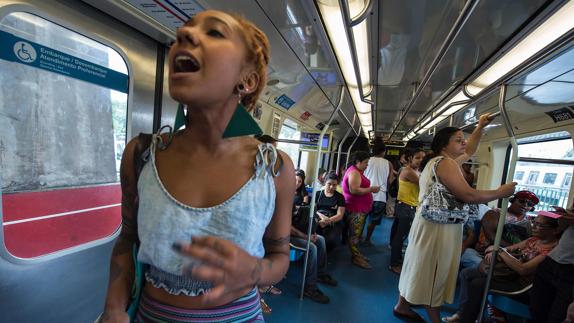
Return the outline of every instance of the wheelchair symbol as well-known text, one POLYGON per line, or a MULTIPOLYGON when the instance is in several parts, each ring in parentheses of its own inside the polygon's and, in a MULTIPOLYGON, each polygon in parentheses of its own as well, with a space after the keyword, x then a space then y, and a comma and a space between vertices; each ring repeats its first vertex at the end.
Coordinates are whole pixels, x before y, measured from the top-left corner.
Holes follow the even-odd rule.
POLYGON ((13 48, 17 58, 23 62, 27 63, 31 63, 35 61, 37 56, 37 54, 33 46, 26 42, 20 41, 15 43, 14 48, 13 48))

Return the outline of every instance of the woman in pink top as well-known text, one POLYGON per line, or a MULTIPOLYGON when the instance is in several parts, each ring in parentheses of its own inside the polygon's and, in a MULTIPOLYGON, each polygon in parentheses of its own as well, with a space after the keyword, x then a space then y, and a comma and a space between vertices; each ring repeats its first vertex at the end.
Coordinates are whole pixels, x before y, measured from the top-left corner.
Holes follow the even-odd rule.
POLYGON ((351 251, 353 264, 364 269, 371 269, 368 259, 361 253, 358 247, 359 240, 362 235, 366 215, 371 209, 373 201, 372 193, 378 193, 381 187, 375 186, 371 187, 369 179, 362 174, 367 167, 370 156, 367 152, 361 151, 357 151, 352 156, 350 160, 351 163, 344 176, 342 184, 344 198, 345 196, 346 209, 349 213, 347 218, 349 229, 349 238, 348 243, 351 251))

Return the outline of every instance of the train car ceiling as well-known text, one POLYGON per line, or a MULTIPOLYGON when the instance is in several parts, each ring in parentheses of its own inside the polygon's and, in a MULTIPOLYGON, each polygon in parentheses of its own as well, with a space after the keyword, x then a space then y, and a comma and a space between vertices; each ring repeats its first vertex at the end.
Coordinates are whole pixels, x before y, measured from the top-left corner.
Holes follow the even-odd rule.
POLYGON ((83 0, 91 5, 127 23, 158 41, 167 45, 172 41, 175 29, 196 13, 208 9, 214 9, 238 13, 252 21, 266 33, 270 41, 272 54, 269 68, 267 85, 260 99, 260 103, 264 109, 270 109, 277 112, 284 118, 290 118, 308 129, 320 130, 321 126, 327 122, 337 106, 341 91, 345 91, 343 106, 334 120, 333 130, 336 137, 343 137, 356 115, 336 62, 315 9, 311 1, 267 0, 252 1, 248 0, 236 1, 215 0, 205 1, 187 1, 182 4, 170 1, 137 0, 107 1, 83 0))
MULTIPOLYGON (((552 118, 545 118, 543 113, 553 109, 546 104, 546 109, 532 108, 532 104, 537 105, 529 96, 537 95, 538 99, 543 99, 540 94, 543 90, 556 100, 560 86, 543 85, 558 76, 549 74, 528 75, 528 85, 523 79, 518 81, 520 75, 524 75, 525 69, 531 71, 527 63, 531 60, 530 65, 540 66, 539 58, 546 62, 553 58, 544 57, 549 53, 554 57, 556 51, 560 51, 569 46, 568 42, 574 23, 568 17, 573 14, 574 6, 572 2, 562 2, 558 1, 551 4, 541 3, 534 16, 522 22, 527 26, 516 29, 502 47, 496 51, 486 63, 478 65, 474 72, 468 76, 461 82, 452 83, 451 90, 444 100, 440 100, 432 104, 425 114, 417 119, 417 125, 408 129, 404 139, 428 140, 429 129, 434 128, 438 129, 450 124, 457 126, 466 126, 471 119, 484 112, 498 111, 498 91, 496 87, 501 83, 509 84, 506 99, 512 122, 517 124, 515 129, 518 134, 530 131, 527 127, 533 127, 532 118, 539 117, 544 122, 552 118), (448 105, 457 99, 470 100, 467 104, 448 107, 448 105), (452 123, 449 117, 455 110, 461 110, 453 116, 452 123), (469 114, 472 108, 476 112, 474 116, 469 114), (533 39, 544 39, 544 41, 533 41, 533 39), (483 102, 477 103, 473 101, 478 99, 483 102), (536 77, 545 79, 539 82, 536 77), (456 87, 460 84, 465 87, 456 87), (525 93, 534 91, 529 95, 525 93), (521 99, 518 95, 524 95, 521 99), (432 122, 428 118, 432 116, 432 122)), ((568 59, 564 57, 559 64, 562 72, 571 70, 565 63, 568 59)), ((570 95, 566 92, 561 92, 560 103, 564 105, 570 95)), ((540 130, 540 124, 536 123, 536 128, 540 130)), ((469 24, 474 19, 470 17, 469 24)), ((496 128, 496 122, 491 128, 496 128)), ((554 126, 548 123, 547 127, 554 126)))

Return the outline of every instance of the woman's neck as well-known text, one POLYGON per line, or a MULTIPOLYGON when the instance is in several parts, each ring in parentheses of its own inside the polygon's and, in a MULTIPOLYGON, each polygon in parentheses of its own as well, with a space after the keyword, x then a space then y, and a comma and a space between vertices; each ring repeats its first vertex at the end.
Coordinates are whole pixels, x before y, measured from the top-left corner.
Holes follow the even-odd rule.
POLYGON ((331 197, 333 196, 335 191, 331 192, 330 192, 326 190, 324 190, 324 193, 326 197, 331 197))
POLYGON ((187 123, 182 135, 186 144, 189 148, 196 149, 202 147, 210 151, 216 151, 219 146, 223 143, 223 135, 236 109, 237 105, 236 98, 233 97, 226 102, 221 104, 215 104, 208 107, 188 106, 187 113, 187 123))
POLYGON ((457 156, 452 155, 445 151, 442 151, 440 155, 445 157, 453 159, 453 160, 457 158, 457 156))

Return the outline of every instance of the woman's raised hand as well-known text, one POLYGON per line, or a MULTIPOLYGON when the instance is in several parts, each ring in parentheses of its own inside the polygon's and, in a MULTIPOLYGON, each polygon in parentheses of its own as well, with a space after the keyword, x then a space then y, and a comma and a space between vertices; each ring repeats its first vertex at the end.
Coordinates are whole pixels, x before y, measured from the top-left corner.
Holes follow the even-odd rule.
POLYGON ((508 197, 514 194, 516 188, 517 182, 512 182, 500 186, 498 189, 499 193, 500 193, 500 197, 508 197))
POLYGON ((184 244, 174 243, 173 248, 183 255, 192 257, 200 262, 201 264, 186 269, 193 278, 198 280, 210 282, 215 286, 205 294, 203 300, 206 305, 211 304, 215 302, 222 297, 231 294, 237 294, 237 298, 241 296, 259 283, 263 269, 263 260, 250 255, 237 245, 227 240, 211 236, 206 237, 196 237, 192 238, 192 244, 184 244))
POLYGON ((477 127, 478 126, 479 128, 483 128, 487 126, 494 118, 491 114, 487 113, 482 115, 481 115, 479 119, 477 127))

